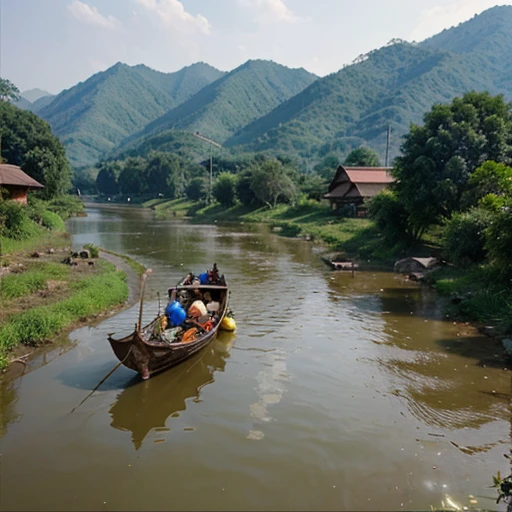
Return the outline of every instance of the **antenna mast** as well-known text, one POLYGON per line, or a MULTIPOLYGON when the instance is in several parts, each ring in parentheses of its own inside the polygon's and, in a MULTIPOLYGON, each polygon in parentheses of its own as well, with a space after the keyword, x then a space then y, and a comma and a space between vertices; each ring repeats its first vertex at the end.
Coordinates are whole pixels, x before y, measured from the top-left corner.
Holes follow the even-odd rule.
POLYGON ((389 165, 389 155, 390 143, 391 131, 391 127, 392 126, 388 125, 387 138, 386 154, 385 161, 385 167, 388 167, 389 165))

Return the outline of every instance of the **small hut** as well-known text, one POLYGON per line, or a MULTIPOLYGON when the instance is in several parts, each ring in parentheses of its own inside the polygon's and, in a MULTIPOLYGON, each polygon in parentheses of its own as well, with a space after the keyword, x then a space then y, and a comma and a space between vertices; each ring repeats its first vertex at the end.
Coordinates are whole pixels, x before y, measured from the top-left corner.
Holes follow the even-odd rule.
POLYGON ((356 212, 364 215, 364 204, 365 200, 370 199, 376 195, 385 188, 389 186, 394 180, 389 172, 391 168, 377 167, 345 167, 340 165, 329 187, 328 192, 324 197, 330 201, 332 210, 338 210, 350 206, 356 212))
POLYGON ((18 166, 7 164, 0 164, 0 187, 6 189, 9 194, 9 199, 16 201, 22 204, 27 204, 27 194, 29 189, 42 189, 44 186, 29 176, 18 166))

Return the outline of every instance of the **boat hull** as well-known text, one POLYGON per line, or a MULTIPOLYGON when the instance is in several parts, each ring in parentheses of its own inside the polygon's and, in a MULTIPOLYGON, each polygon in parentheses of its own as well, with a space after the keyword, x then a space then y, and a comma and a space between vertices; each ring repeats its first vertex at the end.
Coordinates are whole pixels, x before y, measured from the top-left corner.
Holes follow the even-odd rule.
MULTIPOLYGON (((222 295, 220 312, 218 312, 216 325, 209 331, 204 333, 193 341, 189 341, 169 343, 154 339, 146 333, 152 332, 154 327, 160 324, 160 317, 155 318, 152 322, 140 330, 136 329, 129 335, 118 339, 109 334, 108 339, 114 353, 121 363, 128 368, 139 373, 143 380, 147 380, 153 375, 157 374, 181 363, 205 347, 215 339, 228 310, 228 297, 229 293, 227 287, 221 286, 199 286, 199 289, 213 289, 221 291, 222 295)), ((184 289, 191 287, 178 287, 184 289)))

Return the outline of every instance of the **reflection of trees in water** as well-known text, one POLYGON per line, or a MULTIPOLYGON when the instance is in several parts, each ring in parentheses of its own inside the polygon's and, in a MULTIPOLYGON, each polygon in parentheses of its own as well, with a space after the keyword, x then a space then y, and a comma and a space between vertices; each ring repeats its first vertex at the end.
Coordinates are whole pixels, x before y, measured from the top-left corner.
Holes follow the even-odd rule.
POLYGON ((16 412, 16 406, 18 399, 17 381, 5 379, 0 379, 0 439, 7 433, 8 426, 12 423, 20 420, 22 415, 16 412))
POLYGON ((139 382, 134 385, 123 390, 119 395, 109 411, 112 418, 111 426, 117 429, 131 432, 134 446, 138 450, 149 432, 154 429, 166 427, 166 422, 169 417, 187 409, 187 400, 194 397, 198 398, 203 387, 214 382, 214 372, 219 371, 224 371, 233 334, 223 333, 220 337, 195 356, 174 368, 143 382, 139 382))
POLYGON ((434 427, 457 429, 465 427, 478 428, 494 420, 509 420, 510 379, 508 372, 503 371, 504 366, 501 347, 495 341, 480 335, 473 328, 443 319, 442 303, 432 290, 405 282, 402 278, 389 274, 356 273, 354 280, 348 275, 335 275, 329 281, 330 298, 337 308, 342 308, 368 332, 368 340, 376 344, 375 358, 392 382, 382 393, 392 393, 405 400, 411 413, 424 424, 434 427))

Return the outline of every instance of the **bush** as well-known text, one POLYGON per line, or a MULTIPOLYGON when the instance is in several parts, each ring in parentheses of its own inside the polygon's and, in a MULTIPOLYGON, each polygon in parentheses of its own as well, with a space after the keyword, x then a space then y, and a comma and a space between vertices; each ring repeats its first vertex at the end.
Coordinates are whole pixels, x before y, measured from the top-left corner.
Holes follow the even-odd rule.
POLYGON ((460 214, 461 213, 454 214, 446 226, 444 235, 445 239, 444 252, 447 259, 456 264, 463 266, 467 266, 473 263, 479 263, 484 261, 486 256, 486 251, 485 247, 486 239, 486 230, 491 224, 493 215, 490 212, 480 208, 474 208, 468 212, 460 214))
POLYGON ((45 211, 42 215, 42 225, 47 228, 53 231, 65 231, 65 224, 62 218, 57 214, 50 211, 45 211))
POLYGON ((378 228, 382 233, 389 244, 392 245, 409 240, 408 229, 407 212, 394 192, 386 190, 377 195, 370 201, 368 210, 369 216, 376 224, 378 228))
POLYGON ((93 244, 86 244, 83 248, 89 250, 92 258, 98 258, 99 256, 99 248, 93 244))
POLYGON ((510 201, 509 206, 505 206, 496 214, 492 216, 492 221, 486 231, 486 238, 485 247, 489 253, 489 257, 492 263, 497 265, 503 273, 509 276, 512 275, 512 261, 511 257, 512 251, 512 201, 510 201))
POLYGON ((222 172, 218 177, 213 188, 213 194, 215 198, 222 206, 226 207, 230 207, 234 205, 236 197, 236 187, 238 179, 236 175, 226 172, 222 172))
POLYGON ((0 234, 7 237, 19 240, 27 238, 31 232, 30 220, 28 216, 26 207, 15 201, 8 200, 6 201, 0 201, 0 234))

